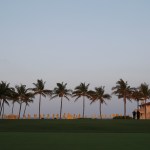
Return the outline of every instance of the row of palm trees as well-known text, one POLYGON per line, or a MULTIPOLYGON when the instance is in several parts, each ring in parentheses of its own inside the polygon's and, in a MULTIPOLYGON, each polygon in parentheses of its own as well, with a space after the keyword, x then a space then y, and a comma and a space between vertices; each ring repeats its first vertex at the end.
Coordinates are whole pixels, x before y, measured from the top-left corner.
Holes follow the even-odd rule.
MULTIPOLYGON (((20 106, 19 109, 19 113, 18 118, 19 120, 21 111, 22 107, 22 104, 25 103, 25 107, 23 115, 25 115, 26 107, 30 104, 28 103, 33 102, 33 101, 36 95, 39 95, 39 120, 40 118, 41 110, 40 105, 41 107, 41 101, 42 97, 46 97, 46 96, 50 97, 51 100, 55 98, 59 97, 61 102, 60 107, 60 120, 62 117, 62 108, 63 100, 64 98, 68 100, 70 100, 71 97, 75 98, 75 101, 82 97, 83 101, 83 111, 82 116, 84 119, 85 113, 85 99, 87 99, 91 100, 91 104, 94 102, 99 101, 99 108, 100 118, 102 118, 102 114, 101 109, 102 104, 106 104, 105 100, 110 100, 112 95, 105 93, 105 87, 103 86, 97 87, 96 86, 94 90, 89 90, 89 84, 81 83, 79 84, 81 85, 76 86, 74 90, 68 89, 67 88, 67 83, 57 83, 57 85, 53 90, 45 89, 45 83, 42 79, 38 79, 36 83, 33 83, 34 87, 32 88, 26 88, 26 85, 16 85, 15 88, 11 87, 10 88, 10 84, 3 81, 1 81, 0 86, 0 115, 3 119, 4 111, 4 104, 5 104, 9 105, 9 101, 12 101, 12 113, 13 115, 14 103, 18 102, 20 106)), ((116 86, 112 87, 112 94, 115 94, 118 98, 119 99, 123 99, 124 103, 124 115, 126 118, 126 101, 129 100, 129 101, 133 100, 137 101, 137 109, 139 109, 139 101, 144 101, 145 105, 147 101, 150 97, 150 90, 148 84, 144 83, 142 83, 139 87, 135 88, 129 86, 127 82, 122 79, 116 82, 116 86)), ((146 105, 145 108, 145 119, 147 118, 146 115, 146 105)))

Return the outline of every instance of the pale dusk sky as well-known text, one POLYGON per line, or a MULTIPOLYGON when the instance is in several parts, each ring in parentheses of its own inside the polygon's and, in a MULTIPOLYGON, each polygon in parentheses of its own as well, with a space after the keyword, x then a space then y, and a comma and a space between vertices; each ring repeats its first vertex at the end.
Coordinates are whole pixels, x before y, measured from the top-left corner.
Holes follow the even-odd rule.
MULTIPOLYGON (((32 83, 41 78, 46 82, 46 88, 53 89, 56 85, 57 82, 64 82, 68 83, 68 88, 73 89, 82 82, 90 83, 90 90, 97 86, 105 86, 106 92, 111 94, 111 89, 115 84, 121 78, 129 83, 129 85, 136 87, 145 82, 150 85, 150 18, 150 0, 54 0, 0 0, 0 80, 9 82, 13 86, 20 83, 25 84, 29 87, 33 87, 32 83)), ((123 113, 123 102, 113 95, 113 99, 101 108, 104 114, 118 113, 123 113)), ((75 102, 72 98, 70 101, 64 100, 63 107, 63 113, 82 113, 82 99, 75 102)), ((43 98, 42 103, 41 112, 46 113, 59 113, 60 101, 56 99, 52 101, 43 98)), ((91 104, 87 99, 85 112, 87 115, 98 114, 98 103, 91 104)), ((38 96, 34 102, 27 109, 27 113, 38 113, 38 96)), ((127 104, 127 114, 131 114, 136 105, 135 101, 127 104)), ((6 110, 7 113, 11 112, 11 104, 6 110)), ((15 112, 18 113, 18 106, 16 103, 15 108, 15 112)))

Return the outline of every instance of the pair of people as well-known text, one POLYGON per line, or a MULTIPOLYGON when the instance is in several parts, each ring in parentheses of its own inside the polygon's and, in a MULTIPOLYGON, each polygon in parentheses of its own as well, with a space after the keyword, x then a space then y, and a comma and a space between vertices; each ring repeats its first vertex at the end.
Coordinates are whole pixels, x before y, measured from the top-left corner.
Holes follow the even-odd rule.
POLYGON ((140 111, 138 110, 136 111, 135 109, 132 113, 133 115, 133 119, 137 119, 135 118, 140 119, 140 111))

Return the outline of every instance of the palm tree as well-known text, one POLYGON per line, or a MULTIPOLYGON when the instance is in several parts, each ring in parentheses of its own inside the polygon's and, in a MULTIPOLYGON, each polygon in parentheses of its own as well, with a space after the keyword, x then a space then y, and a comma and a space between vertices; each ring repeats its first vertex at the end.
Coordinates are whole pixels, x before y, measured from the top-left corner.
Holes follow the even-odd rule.
POLYGON ((106 87, 102 86, 100 87, 95 87, 95 91, 90 91, 88 92, 92 94, 90 94, 91 96, 91 100, 92 100, 91 104, 96 101, 99 101, 99 109, 100 117, 102 120, 101 110, 101 106, 104 102, 106 105, 105 99, 110 100, 111 98, 112 97, 108 94, 105 94, 105 90, 103 89, 106 87))
POLYGON ((88 92, 89 84, 86 85, 85 83, 81 83, 80 85, 76 86, 72 94, 73 94, 73 97, 78 97, 74 100, 76 101, 81 97, 83 97, 83 113, 82 117, 84 118, 85 106, 85 97, 90 98, 90 94, 88 92))
POLYGON ((20 116, 22 105, 25 101, 26 104, 26 101, 32 97, 33 97, 33 93, 29 92, 28 93, 29 89, 26 89, 26 85, 22 85, 22 83, 20 86, 18 85, 15 86, 16 90, 16 95, 15 96, 18 101, 18 102, 20 105, 19 111, 19 115, 18 119, 20 119, 20 116))
POLYGON ((27 94, 24 100, 25 106, 24 112, 23 115, 24 116, 26 111, 26 107, 29 106, 29 103, 33 102, 34 94, 32 93, 27 93, 27 94))
POLYGON ((14 111, 14 105, 17 101, 18 103, 17 94, 15 91, 15 89, 13 89, 11 93, 11 97, 10 95, 12 103, 12 115, 14 111))
POLYGON ((147 119, 147 115, 146 112, 147 114, 146 107, 146 102, 148 98, 149 100, 150 96, 150 92, 149 85, 145 83, 142 83, 139 88, 140 93, 141 92, 143 100, 144 98, 145 107, 144 105, 145 115, 145 119, 147 119))
POLYGON ((139 92, 139 88, 134 88, 131 95, 131 98, 137 102, 137 111, 139 108, 139 101, 144 99, 142 99, 142 94, 140 90, 139 92))
POLYGON ((16 100, 12 100, 12 115, 14 112, 14 106, 15 102, 19 101, 15 99, 16 100))
POLYGON ((112 94, 118 95, 116 96, 120 99, 121 98, 123 98, 124 104, 124 116, 126 119, 126 102, 127 98, 129 101, 131 97, 132 88, 128 85, 127 80, 126 82, 121 79, 120 80, 116 82, 116 86, 112 88, 113 92, 112 94))
POLYGON ((41 99, 42 95, 44 97, 46 97, 46 95, 49 95, 49 97, 52 93, 52 91, 47 89, 43 89, 45 88, 45 83, 47 82, 45 82, 41 79, 40 81, 38 78, 37 83, 33 83, 33 85, 36 87, 31 89, 34 91, 34 95, 39 95, 39 120, 40 118, 40 113, 41 99))
POLYGON ((62 83, 57 83, 57 87, 54 88, 53 93, 54 97, 53 95, 51 99, 53 99, 57 97, 60 97, 61 98, 60 113, 60 118, 61 120, 62 108, 62 104, 63 98, 67 98, 65 99, 69 100, 68 96, 73 96, 71 94, 72 90, 66 88, 67 84, 66 82, 64 85, 63 81, 62 83))
POLYGON ((8 100, 12 99, 11 98, 11 94, 13 90, 13 88, 11 87, 9 87, 9 83, 7 83, 3 81, 1 81, 0 86, 0 115, 1 117, 1 114, 3 119, 4 111, 4 104, 6 103, 8 106, 9 104, 8 100))

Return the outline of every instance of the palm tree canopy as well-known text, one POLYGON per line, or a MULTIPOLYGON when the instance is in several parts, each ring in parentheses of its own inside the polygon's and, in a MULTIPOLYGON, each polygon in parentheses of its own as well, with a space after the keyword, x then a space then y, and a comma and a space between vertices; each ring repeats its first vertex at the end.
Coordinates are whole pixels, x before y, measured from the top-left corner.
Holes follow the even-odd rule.
POLYGON ((26 93, 26 97, 25 97, 24 101, 28 106, 28 103, 33 102, 34 94, 35 93, 28 92, 30 93, 26 93))
POLYGON ((27 91, 30 89, 26 89, 26 85, 22 85, 22 83, 20 86, 18 85, 15 86, 16 90, 15 98, 19 101, 19 103, 25 102, 28 101, 32 101, 32 98, 34 98, 34 94, 30 92, 27 91))
POLYGON ((40 94, 44 97, 46 97, 46 95, 50 95, 49 96, 53 93, 51 92, 53 91, 45 89, 45 85, 46 81, 45 83, 42 79, 40 81, 38 78, 37 83, 33 83, 33 86, 34 84, 35 88, 30 89, 33 90, 35 95, 40 94))
POLYGON ((150 92, 149 85, 145 83, 142 83, 139 88, 140 93, 141 92, 143 99, 149 99, 150 97, 150 92))
POLYGON ((105 94, 105 87, 103 86, 100 87, 95 87, 95 91, 91 91, 87 92, 91 95, 91 98, 92 102, 90 103, 92 103, 98 100, 102 102, 100 103, 105 103, 106 105, 105 100, 106 99, 110 100, 111 98, 112 97, 108 94, 105 94))
POLYGON ((64 97, 69 100, 68 96, 73 96, 71 94, 72 90, 71 89, 67 89, 67 87, 66 89, 67 83, 64 84, 63 82, 61 83, 57 83, 57 87, 55 88, 54 89, 52 94, 53 94, 52 98, 50 99, 53 99, 57 97, 64 97))
POLYGON ((87 84, 84 83, 79 84, 81 85, 75 87, 75 89, 72 94, 73 94, 73 97, 78 97, 74 100, 76 101, 77 100, 82 96, 88 97, 89 99, 90 96, 88 92, 88 89, 90 84, 85 85, 87 84))
POLYGON ((14 88, 8 86, 10 85, 10 84, 3 81, 1 81, 0 86, 0 100, 3 100, 8 106, 9 104, 7 100, 8 98, 10 101, 11 97, 11 96, 14 90, 14 88))
POLYGON ((122 98, 127 97, 125 98, 130 99, 132 91, 132 88, 128 85, 127 80, 125 83, 121 78, 118 82, 117 80, 116 86, 112 88, 113 92, 112 94, 113 94, 117 95, 119 99, 122 98))
POLYGON ((0 86, 0 99, 8 99, 10 97, 11 93, 11 91, 12 93, 14 89, 11 87, 9 87, 9 83, 7 83, 3 81, 1 81, 0 86))
POLYGON ((140 88, 134 88, 132 91, 131 98, 135 100, 139 100, 137 101, 142 100, 143 100, 142 93, 139 89, 140 88))

